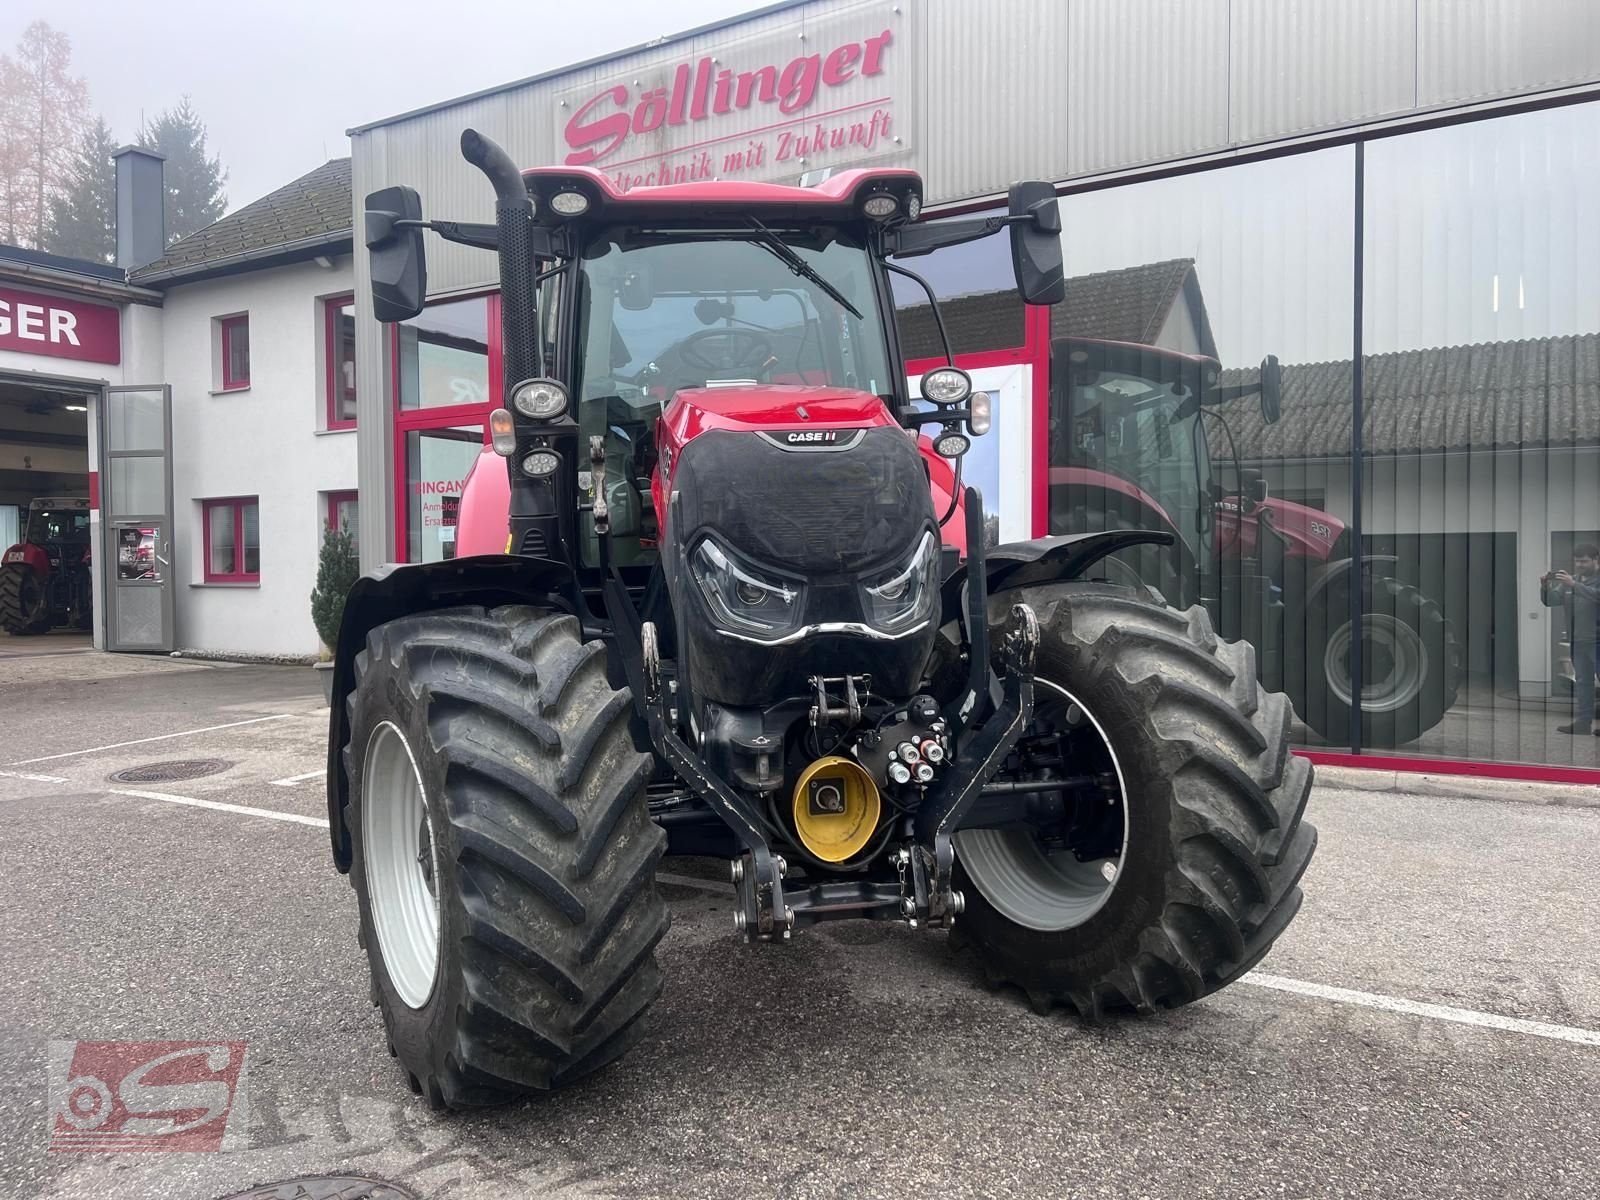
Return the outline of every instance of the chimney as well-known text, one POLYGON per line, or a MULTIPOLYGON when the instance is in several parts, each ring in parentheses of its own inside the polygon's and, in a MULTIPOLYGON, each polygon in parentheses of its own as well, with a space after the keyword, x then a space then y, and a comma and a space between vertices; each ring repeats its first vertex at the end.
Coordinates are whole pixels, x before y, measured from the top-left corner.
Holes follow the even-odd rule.
POLYGON ((116 265, 129 271, 161 258, 165 248, 164 206, 164 155, 130 144, 114 152, 116 187, 116 265))

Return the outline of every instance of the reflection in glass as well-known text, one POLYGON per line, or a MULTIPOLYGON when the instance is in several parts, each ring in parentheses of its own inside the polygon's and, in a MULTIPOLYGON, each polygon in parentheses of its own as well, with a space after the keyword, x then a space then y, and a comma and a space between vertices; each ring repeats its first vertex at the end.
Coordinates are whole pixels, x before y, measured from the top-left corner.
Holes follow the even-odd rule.
POLYGON ((330 305, 330 343, 328 350, 331 356, 330 385, 332 389, 330 419, 337 423, 354 422, 357 418, 356 400, 355 307, 353 301, 338 305, 330 305))
POLYGON ((225 506, 211 508, 207 524, 209 565, 209 575, 228 576, 236 574, 236 531, 232 506, 225 506))
POLYGON ((479 297, 432 305, 394 329, 397 345, 397 368, 400 409, 411 410, 489 403, 490 397, 488 353, 488 298, 479 297))
POLYGON ((454 556, 456 518, 467 475, 484 447, 482 426, 472 425, 450 428, 409 431, 406 435, 407 559, 411 563, 439 561, 454 556))
POLYGON ((1102 569, 1110 579, 1155 588, 1171 605, 1206 607, 1219 634, 1251 641, 1262 682, 1290 694, 1300 718, 1295 737, 1304 744, 1348 745, 1352 695, 1340 686, 1353 653, 1349 596, 1336 582, 1357 575, 1348 538, 1352 328, 1354 151, 1341 149, 1068 197, 1062 201, 1068 298, 1051 312, 1048 490, 1051 533, 1146 527, 1174 534, 1171 547, 1144 547, 1115 555, 1102 569))
POLYGON ((1577 549, 1600 534, 1600 275, 1600 226, 1587 199, 1600 194, 1600 106, 1585 104, 1435 130, 1372 143, 1367 150, 1365 215, 1363 528, 1369 553, 1391 556, 1398 587, 1373 591, 1368 619, 1386 625, 1368 651, 1369 679, 1383 683, 1404 663, 1405 644, 1392 633, 1417 624, 1447 629, 1448 686, 1427 698, 1435 708, 1453 699, 1439 721, 1417 732, 1412 751, 1456 757, 1600 766, 1600 744, 1578 712, 1578 692, 1596 684, 1575 679, 1574 660, 1587 665, 1593 618, 1551 601, 1546 584, 1559 572, 1578 573, 1577 549))

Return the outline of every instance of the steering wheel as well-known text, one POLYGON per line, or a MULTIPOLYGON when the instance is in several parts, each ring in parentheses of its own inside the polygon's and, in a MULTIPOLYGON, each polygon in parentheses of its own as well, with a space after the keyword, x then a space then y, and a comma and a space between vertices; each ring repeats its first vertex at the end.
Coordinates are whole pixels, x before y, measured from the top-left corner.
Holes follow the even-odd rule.
POLYGON ((713 371, 731 371, 745 368, 758 373, 773 358, 771 340, 761 333, 734 327, 699 330, 683 340, 676 349, 683 362, 700 370, 713 371))

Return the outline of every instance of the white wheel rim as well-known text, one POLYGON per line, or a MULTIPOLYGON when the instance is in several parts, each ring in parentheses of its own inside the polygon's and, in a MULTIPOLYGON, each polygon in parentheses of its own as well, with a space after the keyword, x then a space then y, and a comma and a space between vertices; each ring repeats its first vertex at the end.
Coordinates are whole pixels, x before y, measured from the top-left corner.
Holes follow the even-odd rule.
POLYGON ((1080 862, 1069 849, 1048 854, 1033 832, 1023 829, 976 829, 956 832, 953 841, 965 871, 982 896, 1002 915, 1020 926, 1043 932, 1061 932, 1083 924, 1100 911, 1115 888, 1126 858, 1128 838, 1128 794, 1122 768, 1104 728, 1091 710, 1069 692, 1048 680, 1035 678, 1035 687, 1048 689, 1083 712, 1104 745, 1115 772, 1120 798, 1122 833, 1118 854, 1114 857, 1080 862))
POLYGON ((370 915, 387 975, 398 997, 413 1010, 423 1007, 432 993, 438 970, 439 913, 432 880, 437 878, 437 856, 432 837, 427 834, 427 796, 410 746, 396 725, 385 720, 374 730, 367 747, 362 779, 362 846, 370 915))
MULTIPOLYGON (((1412 703, 1421 693, 1429 668, 1429 654, 1421 637, 1412 626, 1387 614, 1365 614, 1362 623, 1363 637, 1366 649, 1382 653, 1387 663, 1387 670, 1363 677, 1361 707, 1367 713, 1387 713, 1397 711, 1412 703)), ((1351 625, 1347 622, 1329 640, 1325 649, 1324 673, 1329 689, 1340 703, 1349 706, 1353 692, 1349 658, 1353 651, 1351 625)))

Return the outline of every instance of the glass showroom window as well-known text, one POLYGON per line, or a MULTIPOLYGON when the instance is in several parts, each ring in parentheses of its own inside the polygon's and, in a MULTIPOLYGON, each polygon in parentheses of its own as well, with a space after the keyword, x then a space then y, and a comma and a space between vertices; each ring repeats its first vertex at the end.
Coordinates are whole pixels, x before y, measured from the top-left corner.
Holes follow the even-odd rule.
MULTIPOLYGON (((1021 346, 1025 342, 1025 307, 1016 291, 1008 237, 1003 233, 896 263, 926 278, 940 302, 940 310, 954 353, 970 354, 1021 346)), ((945 352, 928 304, 926 292, 913 280, 891 274, 902 353, 907 362, 937 357, 945 352)), ((1003 215, 1001 209, 976 215, 1003 215)))
POLYGON ((1388 564, 1366 591, 1363 692, 1379 704, 1396 704, 1419 679, 1422 718, 1396 730, 1410 751, 1473 759, 1600 767, 1600 738, 1589 736, 1579 691, 1594 696, 1595 680, 1576 678, 1595 637, 1593 610, 1570 603, 1570 589, 1544 586, 1554 572, 1576 572, 1574 551, 1600 536, 1600 273, 1600 229, 1585 198, 1600 195, 1600 105, 1582 104, 1373 141, 1365 149, 1363 343, 1363 530, 1367 552, 1388 564))
POLYGON ((324 300, 324 358, 326 365, 325 391, 326 401, 326 428, 331 430, 355 428, 356 422, 355 306, 353 296, 324 300))
POLYGON ((456 521, 466 476, 485 444, 485 420, 499 389, 498 297, 483 296, 432 304, 416 317, 393 327, 396 446, 396 485, 402 490, 396 505, 396 549, 398 561, 425 562, 454 557, 456 521))
POLYGON ((1152 527, 1176 534, 1176 544, 1117 554, 1104 572, 1115 579, 1152 585, 1174 606, 1203 605, 1221 635, 1252 641, 1262 682, 1290 694, 1300 718, 1294 734, 1299 744, 1350 747, 1351 699, 1346 685, 1352 648, 1350 598, 1327 581, 1350 576, 1350 419, 1353 371, 1354 149, 1340 148, 1066 197, 1062 200, 1067 299, 1051 311, 1047 436, 1049 533, 1152 527))
POLYGON ((247 314, 223 319, 219 322, 220 334, 221 384, 223 390, 233 390, 248 387, 250 383, 249 323, 247 314))
POLYGON ((259 504, 254 496, 203 501, 203 538, 206 556, 204 578, 207 583, 254 583, 260 580, 259 504))

